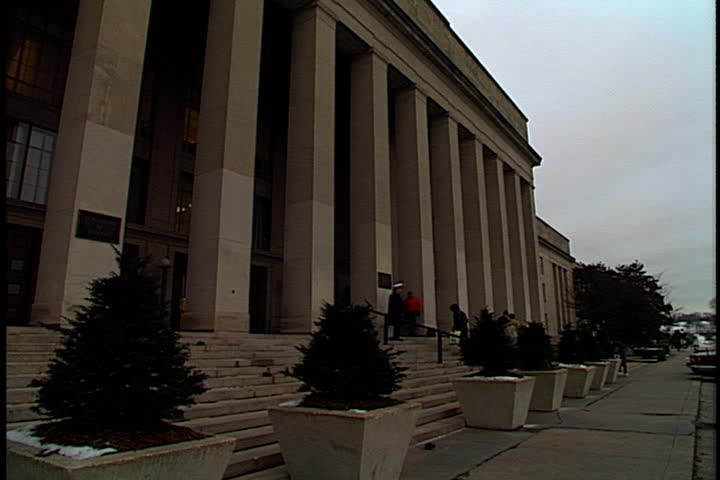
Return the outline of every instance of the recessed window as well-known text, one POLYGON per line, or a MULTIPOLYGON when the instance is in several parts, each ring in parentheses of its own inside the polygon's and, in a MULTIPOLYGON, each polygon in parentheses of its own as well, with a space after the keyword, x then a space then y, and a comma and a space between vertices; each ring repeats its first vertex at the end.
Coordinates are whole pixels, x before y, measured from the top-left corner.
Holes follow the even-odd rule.
POLYGON ((75 17, 75 10, 49 3, 40 8, 36 5, 10 7, 9 12, 8 48, 6 58, 6 90, 9 94, 24 97, 45 105, 59 109, 62 103, 69 63, 74 31, 75 17))
POLYGON ((197 150, 199 122, 200 108, 200 93, 198 89, 188 88, 186 92, 184 109, 182 150, 183 152, 194 156, 197 150))
POLYGON ((50 172, 56 141, 56 136, 55 132, 15 120, 10 120, 7 131, 6 196, 12 198, 38 204, 46 204, 50 172))
POLYGON ((193 185, 194 175, 186 172, 181 172, 179 178, 175 209, 176 217, 176 221, 175 228, 176 232, 184 234, 189 234, 190 230, 191 214, 192 205, 193 185))

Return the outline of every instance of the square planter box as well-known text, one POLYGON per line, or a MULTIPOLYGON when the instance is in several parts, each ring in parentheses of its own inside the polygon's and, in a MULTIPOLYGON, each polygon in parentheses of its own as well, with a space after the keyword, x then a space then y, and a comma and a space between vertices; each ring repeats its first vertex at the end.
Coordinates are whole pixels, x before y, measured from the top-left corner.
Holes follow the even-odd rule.
POLYGON ((131 451, 108 454, 83 460, 78 460, 57 454, 41 457, 35 456, 42 451, 36 448, 8 440, 7 445, 7 478, 18 480, 95 480, 99 479, 128 480, 148 479, 159 480, 221 480, 226 469, 236 440, 230 437, 214 436, 208 438, 131 451))
POLYGON ((456 379, 452 382, 468 426, 478 428, 502 430, 513 430, 522 426, 526 420, 536 378, 529 376, 521 378, 503 377, 499 378, 489 377, 468 377, 456 379))
POLYGON ((560 408, 564 393, 567 380, 568 372, 564 367, 559 369, 537 371, 523 370, 521 374, 531 376, 536 379, 529 407, 529 411, 554 411, 560 408))
POLYGON ((338 479, 357 480, 396 480, 400 476, 420 408, 419 404, 406 403, 390 407, 367 411, 342 411, 300 407, 275 407, 268 411, 280 445, 283 457, 293 480, 338 479))
POLYGON ((565 389, 564 396, 570 398, 583 398, 588 395, 597 367, 593 366, 577 366, 561 365, 568 370, 568 374, 565 389))
POLYGON ((597 370, 593 379, 591 386, 591 390, 600 390, 604 386, 609 370, 610 364, 606 361, 598 361, 596 362, 584 362, 588 365, 597 367, 597 370))
POLYGON ((605 384, 611 384, 616 383, 619 372, 621 365, 621 358, 612 358, 607 360, 610 364, 610 365, 605 384))

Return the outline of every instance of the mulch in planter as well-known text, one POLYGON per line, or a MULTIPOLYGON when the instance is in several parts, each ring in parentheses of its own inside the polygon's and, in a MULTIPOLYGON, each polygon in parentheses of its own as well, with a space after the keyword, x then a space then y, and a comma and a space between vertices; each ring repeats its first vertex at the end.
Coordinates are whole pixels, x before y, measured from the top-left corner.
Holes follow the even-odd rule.
POLYGON ((326 394, 313 393, 305 397, 299 406, 304 407, 319 408, 331 410, 349 410, 353 409, 362 410, 373 410, 388 407, 404 403, 400 401, 386 397, 381 397, 373 399, 349 399, 341 398, 326 394))
POLYGON ((51 443, 68 446, 88 446, 100 449, 111 447, 119 451, 136 450, 204 438, 210 436, 195 431, 189 428, 175 425, 161 421, 152 424, 136 425, 118 425, 106 426, 90 425, 71 420, 63 420, 37 425, 34 429, 35 435, 39 437, 46 443, 51 443))

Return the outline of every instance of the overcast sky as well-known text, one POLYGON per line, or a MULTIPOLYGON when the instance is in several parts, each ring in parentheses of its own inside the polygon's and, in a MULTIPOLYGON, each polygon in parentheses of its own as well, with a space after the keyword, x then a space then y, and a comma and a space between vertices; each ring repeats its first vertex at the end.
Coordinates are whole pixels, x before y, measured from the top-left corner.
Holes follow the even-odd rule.
POLYGON ((602 262, 612 267, 638 259, 668 287, 670 301, 684 312, 709 311, 708 303, 715 293, 715 12, 712 0, 434 0, 453 28, 528 118, 529 140, 544 160, 534 169, 537 214, 570 239, 572 254, 582 263, 602 262))

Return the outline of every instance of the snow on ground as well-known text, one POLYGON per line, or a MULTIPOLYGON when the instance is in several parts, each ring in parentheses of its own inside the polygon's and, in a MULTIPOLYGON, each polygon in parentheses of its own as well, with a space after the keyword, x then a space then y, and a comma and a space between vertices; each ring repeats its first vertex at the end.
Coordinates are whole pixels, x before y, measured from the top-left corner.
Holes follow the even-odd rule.
POLYGON ((43 456, 55 453, 78 460, 87 459, 118 451, 112 448, 97 449, 89 446, 67 446, 48 443, 43 443, 41 439, 34 434, 34 426, 26 426, 18 429, 7 431, 6 435, 6 439, 36 448, 43 449, 43 456))

